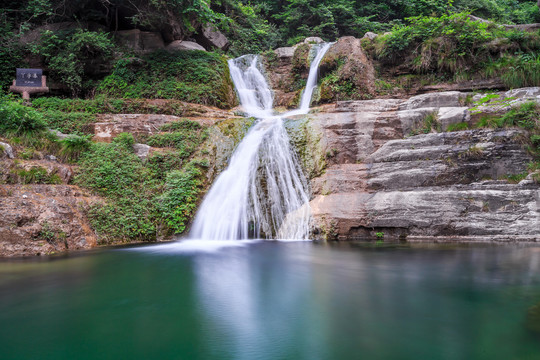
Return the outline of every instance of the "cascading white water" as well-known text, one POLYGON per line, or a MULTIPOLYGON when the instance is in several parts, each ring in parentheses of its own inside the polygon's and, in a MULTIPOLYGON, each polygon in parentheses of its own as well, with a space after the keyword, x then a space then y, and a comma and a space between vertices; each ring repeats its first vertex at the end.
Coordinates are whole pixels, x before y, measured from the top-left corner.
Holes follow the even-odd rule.
POLYGON ((243 139, 232 156, 228 167, 217 179, 205 198, 197 214, 190 234, 192 239, 219 240, 247 239, 251 237, 260 237, 286 239, 307 239, 310 217, 308 187, 297 158, 290 146, 289 139, 283 125, 283 117, 304 113, 308 112, 312 94, 317 82, 317 67, 331 44, 316 48, 317 54, 312 62, 306 88, 301 99, 301 105, 299 109, 280 116, 273 115, 272 105, 273 99, 272 92, 262 72, 258 56, 248 55, 229 61, 230 72, 242 105, 247 114, 259 120, 243 139))
POLYGON ((326 53, 332 44, 333 43, 325 43, 320 49, 317 53, 310 67, 310 71, 304 92, 301 101, 299 110, 306 113, 310 110, 309 109, 312 98, 313 93, 317 85, 319 65, 323 58, 326 53))

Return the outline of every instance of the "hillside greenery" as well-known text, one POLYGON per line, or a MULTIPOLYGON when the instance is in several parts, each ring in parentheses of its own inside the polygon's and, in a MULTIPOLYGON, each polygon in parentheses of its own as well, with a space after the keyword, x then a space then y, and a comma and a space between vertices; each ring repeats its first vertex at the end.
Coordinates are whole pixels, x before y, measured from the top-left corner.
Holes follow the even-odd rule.
MULTIPOLYGON (((136 28, 161 32, 167 42, 179 37, 188 38, 198 35, 203 24, 212 24, 226 34, 232 45, 227 52, 234 56, 266 50, 296 43, 307 36, 319 36, 329 41, 345 35, 361 37, 368 31, 383 32, 407 27, 411 22, 408 18, 449 16, 464 11, 499 23, 516 24, 540 22, 540 13, 536 1, 512 0, 365 0, 217 0, 211 1, 189 0, 83 0, 74 1, 53 0, 4 0, 0 13, 0 82, 3 88, 8 86, 13 76, 14 64, 20 67, 30 59, 29 55, 40 57, 50 71, 51 78, 60 82, 71 95, 93 95, 93 89, 109 85, 98 82, 103 78, 95 64, 114 67, 115 80, 126 80, 121 68, 128 60, 118 60, 111 34, 118 30, 136 28), (44 25, 71 21, 75 26, 62 31, 44 30, 40 36, 27 37, 32 30, 44 25)), ((151 96, 168 96, 174 98, 190 98, 185 94, 193 89, 195 101, 205 89, 188 86, 183 79, 174 85, 161 83, 158 90, 151 96)), ((113 83, 116 93, 133 97, 146 96, 139 88, 146 84, 146 79, 122 92, 121 83, 113 83)), ((204 101, 220 103, 219 95, 214 94, 204 101)), ((163 60, 165 66, 173 62, 163 57, 147 59, 153 61, 163 60)), ((212 66, 218 58, 207 59, 212 66)), ((199 54, 194 61, 202 61, 199 54)))
POLYGON ((472 20, 466 12, 433 17, 419 16, 406 19, 407 25, 395 26, 391 32, 377 38, 374 43, 364 42, 366 50, 384 66, 398 66, 411 72, 421 74, 438 74, 444 80, 468 80, 472 77, 501 77, 508 87, 536 86, 539 82, 540 58, 538 54, 540 47, 540 32, 526 32, 514 29, 508 30, 493 23, 487 23, 472 20))

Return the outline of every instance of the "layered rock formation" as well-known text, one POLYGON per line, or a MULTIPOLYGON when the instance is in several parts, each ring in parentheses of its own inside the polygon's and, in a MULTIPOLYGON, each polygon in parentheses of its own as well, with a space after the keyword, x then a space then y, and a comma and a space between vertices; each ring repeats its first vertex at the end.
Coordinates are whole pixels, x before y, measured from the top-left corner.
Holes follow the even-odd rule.
POLYGON ((76 186, 58 185, 54 186, 48 185, 2 185, 0 189, 0 256, 26 256, 45 255, 70 250, 87 249, 96 246, 96 237, 87 220, 84 212, 86 207, 93 201, 92 197, 76 186))
MULTIPOLYGON (((396 99, 340 102, 319 108, 307 117, 291 120, 288 124, 292 137, 311 179, 313 198, 311 205, 314 221, 314 238, 351 240, 374 238, 376 233, 383 234, 385 239, 473 241, 540 241, 540 186, 529 177, 517 184, 509 183, 508 177, 525 172, 531 159, 524 146, 525 132, 519 129, 475 130, 452 132, 436 132, 430 129, 427 134, 407 136, 422 126, 427 115, 431 114, 442 123, 443 129, 451 124, 471 121, 469 110, 463 105, 464 93, 450 92, 421 95, 405 101, 396 99)), ((520 91, 534 97, 535 91, 520 91)))

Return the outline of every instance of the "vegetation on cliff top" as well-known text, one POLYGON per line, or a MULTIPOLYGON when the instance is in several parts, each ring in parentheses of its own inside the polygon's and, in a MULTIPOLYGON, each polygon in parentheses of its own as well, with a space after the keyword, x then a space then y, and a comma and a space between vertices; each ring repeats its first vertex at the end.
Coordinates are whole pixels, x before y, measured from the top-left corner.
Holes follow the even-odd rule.
POLYGON ((223 108, 231 107, 236 101, 232 83, 230 79, 228 67, 225 56, 215 53, 209 53, 201 51, 175 52, 158 51, 141 57, 137 61, 127 58, 123 58, 117 61, 112 73, 98 84, 97 93, 112 98, 125 98, 129 99, 138 98, 174 99, 206 105, 211 105, 223 108))

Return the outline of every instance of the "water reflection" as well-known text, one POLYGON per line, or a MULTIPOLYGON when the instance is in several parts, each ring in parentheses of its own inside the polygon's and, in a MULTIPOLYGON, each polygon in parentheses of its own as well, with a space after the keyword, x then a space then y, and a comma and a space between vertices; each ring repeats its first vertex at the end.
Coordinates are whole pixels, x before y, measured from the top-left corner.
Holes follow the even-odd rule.
POLYGON ((539 336, 528 331, 526 316, 529 308, 540 301, 540 247, 493 247, 356 247, 352 245, 318 245, 307 242, 285 243, 258 241, 199 248, 191 243, 108 251, 93 256, 69 258, 57 261, 0 263, 0 357, 8 359, 150 359, 345 359, 540 359, 539 336))
MULTIPOLYGON (((266 358, 286 358, 295 349, 298 328, 295 324, 302 320, 298 313, 298 305, 307 304, 311 278, 310 267, 305 264, 298 264, 288 258, 290 254, 283 248, 270 244, 264 244, 272 254, 266 259, 254 257, 250 248, 236 249, 225 256, 200 256, 195 259, 194 267, 199 298, 200 312, 205 320, 203 324, 205 333, 209 334, 214 354, 226 353, 233 354, 235 359, 254 359, 264 353, 266 358)), ((302 250, 309 253, 311 247, 308 246, 302 250)))

